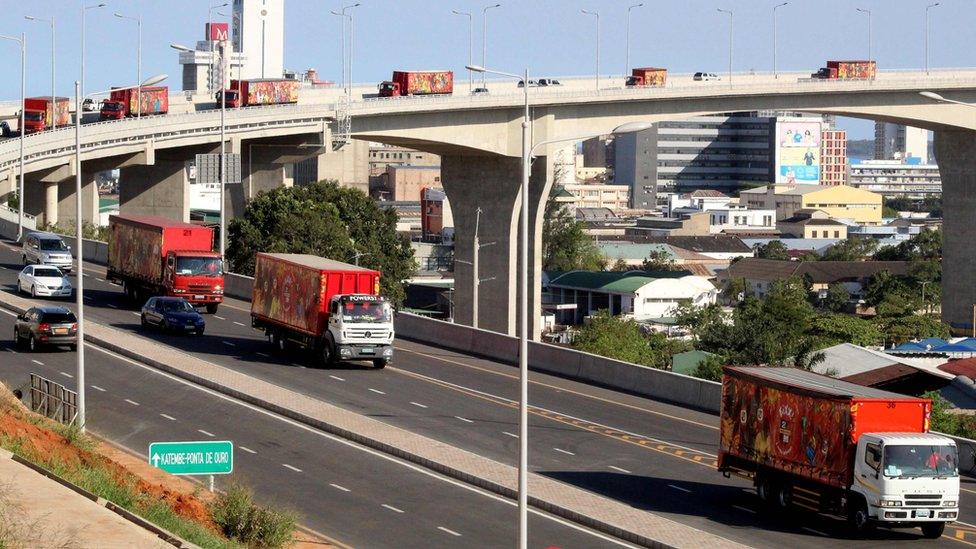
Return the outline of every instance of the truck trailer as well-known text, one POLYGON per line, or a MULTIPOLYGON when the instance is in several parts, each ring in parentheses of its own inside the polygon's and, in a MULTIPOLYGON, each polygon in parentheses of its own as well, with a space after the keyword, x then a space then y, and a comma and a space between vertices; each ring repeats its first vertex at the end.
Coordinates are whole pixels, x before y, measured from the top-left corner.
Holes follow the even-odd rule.
POLYGON ((168 87, 164 86, 147 87, 138 88, 129 88, 112 90, 109 98, 103 102, 100 111, 100 120, 118 120, 128 117, 168 114, 168 87))
POLYGON ((233 108, 263 105, 285 104, 296 103, 298 100, 300 84, 297 80, 287 79, 252 79, 250 80, 231 80, 230 86, 227 90, 218 91, 215 98, 218 106, 223 99, 227 108, 233 108))
POLYGON ((818 72, 812 74, 810 77, 820 79, 873 79, 876 75, 876 61, 855 60, 853 61, 828 61, 825 67, 819 69, 818 72))
POLYGON ((141 302, 150 296, 173 296, 182 297, 197 306, 205 306, 208 313, 215 313, 223 300, 224 278, 220 254, 213 251, 214 234, 212 228, 151 216, 111 215, 109 219, 108 258, 108 279, 123 286, 124 291, 131 301, 141 302))
POLYGON ((45 131, 54 127, 61 127, 69 125, 71 121, 70 108, 70 100, 66 97, 55 97, 45 96, 43 97, 32 97, 24 99, 24 135, 45 131))
POLYGON ((733 474, 752 480, 761 501, 780 509, 795 507, 845 516, 855 533, 862 534, 876 526, 895 527, 921 527, 924 537, 940 538, 947 523, 958 519, 960 487, 956 444, 951 438, 928 433, 931 408, 931 400, 894 394, 794 368, 750 367, 725 367, 722 385, 718 470, 728 476, 733 474))
POLYGON ((379 293, 380 272, 306 254, 257 253, 256 257, 251 311, 252 327, 264 330, 271 342, 283 353, 292 344, 317 355, 324 365, 329 366, 340 360, 369 360, 377 368, 384 368, 392 360, 394 332, 391 305, 379 293))
POLYGON ((632 69, 632 75, 626 79, 626 87, 662 87, 666 85, 667 69, 663 68, 644 67, 642 68, 636 68, 632 69))
POLYGON ((453 71, 394 71, 391 80, 380 83, 378 89, 380 97, 394 97, 412 95, 426 95, 453 94, 453 71))

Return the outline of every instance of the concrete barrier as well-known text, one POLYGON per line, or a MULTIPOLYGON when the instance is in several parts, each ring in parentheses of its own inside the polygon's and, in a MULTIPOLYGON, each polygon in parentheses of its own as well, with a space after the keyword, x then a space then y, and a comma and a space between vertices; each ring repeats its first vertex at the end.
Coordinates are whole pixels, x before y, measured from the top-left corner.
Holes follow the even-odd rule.
MULTIPOLYGON (((624 362, 559 346, 530 341, 528 352, 530 369, 588 383, 715 413, 720 411, 721 387, 719 383, 703 380, 690 376, 624 362)), ((452 350, 474 354, 515 365, 518 360, 518 338, 402 312, 397 314, 396 329, 398 337, 435 345, 452 350)))
POLYGON ((247 301, 251 301, 254 279, 252 277, 229 272, 225 274, 225 282, 224 295, 247 301))
MULTIPOLYGON (((89 262, 104 266, 108 264, 108 252, 107 243, 99 241, 83 239, 83 259, 87 262, 89 262)), ((73 241, 74 237, 65 236, 66 241, 71 245, 71 241, 73 241)))

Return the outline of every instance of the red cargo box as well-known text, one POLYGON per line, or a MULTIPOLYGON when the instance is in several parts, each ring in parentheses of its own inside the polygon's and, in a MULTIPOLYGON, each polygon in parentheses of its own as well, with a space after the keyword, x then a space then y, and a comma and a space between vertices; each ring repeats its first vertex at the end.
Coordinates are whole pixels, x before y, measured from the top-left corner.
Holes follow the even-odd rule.
POLYGON ((400 84, 401 95, 449 94, 453 92, 453 71, 394 71, 393 76, 393 81, 400 84))
POLYGON ((847 61, 827 61, 827 68, 832 69, 836 69, 836 78, 841 79, 867 79, 876 77, 876 62, 864 60, 849 60, 847 61))
POLYGON ((862 386, 794 368, 726 367, 723 378, 721 416, 721 437, 719 469, 728 455, 841 488, 849 486, 852 480, 852 463, 857 441, 863 432, 927 432, 931 406, 930 400, 910 397, 862 386))
POLYGON ((296 103, 298 99, 300 85, 299 81, 288 79, 255 79, 251 80, 232 80, 229 89, 239 89, 242 101, 241 106, 281 104, 296 103))
POLYGON ((641 68, 636 68, 632 69, 632 76, 643 79, 643 86, 664 86, 666 82, 667 69, 662 68, 645 67, 641 68))
POLYGON ((251 313, 254 317, 288 327, 309 335, 318 336, 325 332, 327 328, 329 299, 338 294, 361 294, 378 295, 380 272, 312 255, 302 254, 258 253, 256 257, 251 313))
POLYGON ((111 215, 109 219, 110 232, 108 246, 108 257, 109 271, 155 283, 161 283, 163 266, 166 256, 170 251, 213 252, 213 232, 210 228, 153 216, 111 215))
POLYGON ((109 100, 122 103, 125 107, 127 116, 162 114, 166 114, 168 110, 168 87, 159 86, 157 87, 141 87, 141 96, 138 88, 132 88, 113 90, 110 94, 109 100))
POLYGON ((71 120, 70 107, 70 99, 66 97, 56 97, 52 99, 49 95, 45 97, 37 97, 25 98, 24 102, 25 110, 30 110, 43 112, 46 129, 50 129, 53 121, 56 121, 56 126, 61 127, 70 124, 71 120))

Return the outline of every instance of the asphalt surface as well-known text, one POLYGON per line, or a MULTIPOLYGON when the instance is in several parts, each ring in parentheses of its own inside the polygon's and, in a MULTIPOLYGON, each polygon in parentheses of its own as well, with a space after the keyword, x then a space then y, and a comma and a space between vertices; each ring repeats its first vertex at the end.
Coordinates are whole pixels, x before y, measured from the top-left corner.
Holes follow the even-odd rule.
MULTIPOLYGON (((235 444, 234 474, 216 479, 218 489, 237 478, 253 488, 264 501, 299 511, 305 526, 355 547, 512 547, 515 543, 516 509, 510 502, 422 469, 220 395, 89 345, 85 356, 89 430, 144 457, 151 441, 230 440, 235 444)), ((12 340, 0 340, 0 379, 13 389, 25 384, 32 372, 76 390, 76 354, 55 348, 32 353, 14 347, 12 340)), ((530 540, 533 547, 630 547, 539 513, 530 516, 530 540)), ((0 332, 7 334, 13 331, 13 316, 0 310, 0 332)))
MULTIPOLYGON (((881 530, 869 540, 851 540, 841 520, 797 510, 784 517, 773 515, 761 507, 749 483, 739 479, 725 479, 713 469, 718 440, 717 416, 536 373, 531 375, 530 464, 532 471, 746 544, 769 547, 863 547, 909 543, 976 545, 976 528, 958 522, 941 540, 922 540, 919 530, 881 530)), ((93 265, 86 268, 86 318, 136 333, 210 361, 514 466, 517 460, 516 370, 510 366, 409 341, 399 341, 393 365, 381 371, 354 362, 329 369, 318 368, 298 352, 279 354, 258 331, 251 329, 247 303, 229 299, 216 315, 207 315, 207 333, 202 338, 140 331, 136 305, 126 303, 118 287, 104 282, 104 268, 93 265)), ((12 291, 21 258, 4 244, 0 249, 0 291, 12 291)), ((965 478, 961 518, 976 517, 976 482, 965 478)))

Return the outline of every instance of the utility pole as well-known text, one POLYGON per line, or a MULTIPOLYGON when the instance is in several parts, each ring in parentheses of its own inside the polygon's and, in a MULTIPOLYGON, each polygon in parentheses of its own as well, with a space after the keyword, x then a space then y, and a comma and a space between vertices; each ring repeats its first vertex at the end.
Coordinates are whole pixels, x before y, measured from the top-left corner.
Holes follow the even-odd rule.
POLYGON ((480 248, 490 246, 496 244, 495 241, 481 244, 479 234, 481 208, 476 209, 476 224, 473 242, 472 253, 472 261, 454 260, 459 263, 472 265, 472 328, 478 328, 479 318, 479 295, 480 283, 493 280, 497 277, 480 278, 479 261, 480 248))

